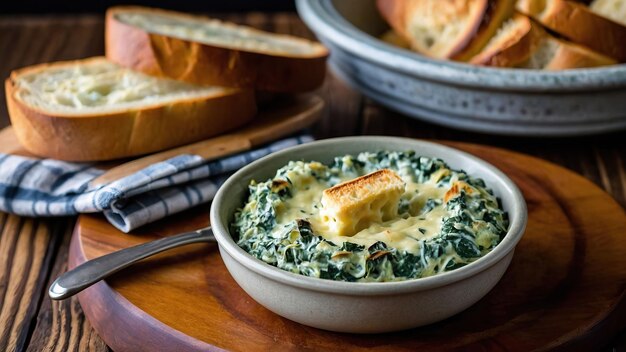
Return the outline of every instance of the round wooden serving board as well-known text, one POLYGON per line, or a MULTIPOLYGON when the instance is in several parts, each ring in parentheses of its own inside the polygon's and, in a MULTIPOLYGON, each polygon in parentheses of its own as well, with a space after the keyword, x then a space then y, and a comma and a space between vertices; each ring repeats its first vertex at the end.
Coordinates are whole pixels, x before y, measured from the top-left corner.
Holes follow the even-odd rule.
MULTIPOLYGON (((439 350, 457 348, 476 350, 528 350, 570 347, 582 350, 600 347, 626 323, 626 213, 612 198, 586 179, 565 169, 535 158, 500 149, 468 144, 448 143, 489 161, 509 175, 523 191, 529 209, 529 221, 526 233, 517 247, 512 263, 500 283, 483 299, 467 310, 447 320, 429 326, 396 333, 372 335, 354 335, 329 332, 301 325, 278 316, 256 303, 236 284, 227 271, 214 244, 196 245, 181 248, 144 261, 80 293, 79 300, 89 320, 107 344, 115 350, 150 351, 158 350, 181 351, 221 349, 246 351, 259 350, 439 350)), ((117 231, 100 216, 80 216, 71 245, 70 268, 106 253, 147 241, 204 226, 208 224, 208 206, 182 214, 129 235, 117 231)))

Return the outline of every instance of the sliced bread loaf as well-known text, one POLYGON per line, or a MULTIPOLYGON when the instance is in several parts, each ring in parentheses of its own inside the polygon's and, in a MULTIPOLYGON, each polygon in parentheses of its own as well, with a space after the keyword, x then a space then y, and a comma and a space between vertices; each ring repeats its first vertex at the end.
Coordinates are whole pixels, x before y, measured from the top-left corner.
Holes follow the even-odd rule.
MULTIPOLYGON (((484 49, 484 48, 505 22, 514 15, 515 0, 488 0, 488 7, 484 17, 483 17, 476 33, 466 47, 458 53, 453 56, 453 59, 459 61, 468 61, 475 55, 484 49)), ((476 0, 467 0, 471 2, 476 0)))
POLYGON ((42 64, 13 71, 5 83, 6 97, 12 125, 19 140, 28 151, 41 156, 74 161, 107 160, 149 153, 204 139, 242 125, 252 119, 256 112, 253 91, 214 87, 202 87, 172 80, 153 77, 124 68, 101 57, 82 60, 42 64))
POLYGON ((594 0, 589 6, 590 10, 595 13, 610 19, 626 27, 626 0, 594 0))
POLYGON ((542 41, 527 63, 520 67, 535 69, 556 70, 605 66, 617 64, 616 60, 580 45, 550 36, 550 37, 542 41))
POLYGON ((425 55, 437 58, 451 58, 459 60, 468 59, 483 48, 504 20, 512 14, 514 5, 514 0, 378 0, 377 5, 380 12, 393 29, 410 42, 413 49, 425 55))
POLYGON ((381 40, 400 48, 409 49, 411 48, 411 44, 403 37, 398 34, 393 30, 388 30, 387 32, 383 33, 380 37, 381 40))
MULTIPOLYGON (((518 0, 516 8, 521 12, 535 19, 548 28, 574 42, 588 47, 598 52, 616 59, 621 62, 626 62, 626 26, 594 12, 585 5, 571 1, 563 0, 518 0)), ((601 3, 595 8, 604 8, 609 6, 601 3)))
POLYGON ((437 58, 450 58, 463 49, 475 34, 485 14, 488 4, 488 0, 466 1, 442 0, 378 0, 377 5, 381 14, 394 30, 408 41, 413 49, 423 54, 437 58))
POLYGON ((319 43, 286 35, 275 34, 212 19, 145 7, 112 7, 106 13, 106 55, 108 59, 119 64, 154 76, 170 78, 194 84, 256 89, 278 92, 300 92, 312 90, 321 85, 325 76, 325 62, 328 55, 327 49, 319 43))
POLYGON ((500 67, 519 67, 529 61, 532 55, 537 49, 541 40, 545 39, 546 33, 540 27, 535 25, 525 16, 517 15, 504 23, 497 33, 488 43, 484 49, 470 60, 470 63, 480 65, 500 67))
POLYGON ((499 67, 513 67, 554 70, 601 66, 615 64, 615 60, 582 46, 556 38, 548 33, 526 16, 518 14, 504 24, 503 26, 487 45, 483 51, 469 61, 474 64, 499 67))

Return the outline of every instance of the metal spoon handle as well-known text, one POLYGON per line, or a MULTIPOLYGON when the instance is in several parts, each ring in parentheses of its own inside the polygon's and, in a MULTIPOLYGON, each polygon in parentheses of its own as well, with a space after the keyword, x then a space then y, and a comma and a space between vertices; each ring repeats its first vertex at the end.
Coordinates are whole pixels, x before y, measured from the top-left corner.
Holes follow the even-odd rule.
POLYGON ((62 300, 70 297, 101 280, 141 260, 164 251, 189 244, 204 242, 216 242, 211 229, 212 228, 208 227, 196 231, 168 237, 120 250, 88 261, 65 273, 56 279, 50 287, 48 293, 51 298, 57 300, 62 300))

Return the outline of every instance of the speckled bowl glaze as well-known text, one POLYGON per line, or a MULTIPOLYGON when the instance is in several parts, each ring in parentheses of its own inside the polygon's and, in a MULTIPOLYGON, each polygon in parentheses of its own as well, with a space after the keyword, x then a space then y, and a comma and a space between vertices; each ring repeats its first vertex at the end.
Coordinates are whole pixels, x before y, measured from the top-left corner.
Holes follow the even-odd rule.
POLYGON ((229 178, 218 191, 211 208, 211 222, 223 261, 236 282, 256 301, 277 314, 302 324, 333 331, 359 333, 375 333, 401 330, 420 326, 441 320, 460 312, 475 303, 491 290, 504 274, 513 256, 515 247, 524 232, 527 220, 527 212, 525 202, 519 190, 509 178, 493 166, 469 154, 437 144, 410 139, 389 137, 349 137, 318 141, 285 150, 260 159, 243 168, 229 178), (230 228, 236 209, 241 207, 247 195, 250 180, 265 180, 274 176, 277 169, 285 165, 291 160, 316 160, 326 163, 331 162, 335 156, 377 150, 413 150, 420 155, 443 158, 452 168, 462 169, 475 176, 481 177, 502 201, 503 206, 509 215, 510 225, 505 238, 493 251, 467 266, 435 276, 398 282, 374 283, 341 282, 303 276, 282 270, 258 260, 239 247, 233 239, 230 228))
POLYGON ((626 64, 599 68, 552 71, 489 68, 454 62, 431 59, 408 50, 397 48, 376 38, 388 28, 376 10, 374 0, 297 0, 297 10, 305 22, 331 51, 330 64, 336 74, 370 98, 393 109, 416 118, 461 129, 498 134, 535 136, 559 136, 593 134, 626 128, 626 64))

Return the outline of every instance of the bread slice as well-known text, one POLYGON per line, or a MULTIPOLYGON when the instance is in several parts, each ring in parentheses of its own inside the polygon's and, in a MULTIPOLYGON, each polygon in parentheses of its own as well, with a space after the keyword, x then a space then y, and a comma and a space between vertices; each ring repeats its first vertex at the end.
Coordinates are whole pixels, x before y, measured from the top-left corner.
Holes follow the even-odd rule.
POLYGON ((450 58, 463 49, 476 32, 487 9, 488 0, 467 1, 441 0, 377 0, 377 5, 380 13, 395 31, 407 40, 413 49, 423 54, 437 58, 450 58))
POLYGON ((380 36, 381 40, 395 46, 405 49, 409 49, 411 48, 411 44, 403 37, 398 34, 393 30, 388 30, 380 36))
POLYGON ((595 13, 599 15, 607 18, 624 26, 626 26, 626 0, 594 0, 589 6, 590 10, 595 13))
POLYGON ((290 36, 274 34, 217 20, 151 8, 122 6, 110 8, 106 16, 106 55, 108 59, 121 65, 151 75, 170 78, 194 84, 256 89, 277 92, 300 92, 313 90, 321 85, 325 77, 325 62, 328 55, 327 49, 319 43, 290 36))
POLYGON ((504 67, 514 67, 553 70, 601 66, 615 64, 615 60, 579 45, 555 38, 527 17, 519 14, 507 21, 489 43, 483 51, 471 59, 470 63, 487 66, 504 67))
POLYGON ((518 0, 517 9, 521 12, 535 19, 548 28, 574 42, 588 47, 600 53, 616 59, 621 62, 626 62, 626 26, 595 13, 583 4, 565 0, 518 0))
POLYGON ((472 58, 469 63, 481 65, 500 67, 518 67, 526 63, 537 49, 541 40, 546 37, 546 33, 539 26, 535 25, 525 16, 518 15, 503 24, 503 25, 497 33, 489 42, 482 52, 472 58))
POLYGON ((398 203, 405 189, 405 183, 396 173, 388 169, 382 169, 324 190, 321 201, 322 207, 319 213, 328 225, 330 233, 343 236, 351 236, 368 227, 372 223, 378 223, 395 218, 398 212, 398 203))
MULTIPOLYGON (((474 36, 465 48, 453 56, 453 59, 459 61, 467 61, 482 50, 496 33, 506 20, 507 21, 514 14, 515 0, 489 0, 487 10, 483 17, 476 33, 474 36)), ((471 2, 476 0, 467 0, 471 2)))
POLYGON ((467 60, 482 49, 500 26, 502 22, 512 14, 515 0, 378 0, 377 5, 381 14, 395 31, 411 43, 411 48, 425 55, 437 58, 452 58, 458 60, 467 60))
POLYGON ((37 65, 13 71, 5 83, 8 107, 11 121, 18 139, 28 151, 40 156, 74 161, 108 160, 149 153, 201 140, 242 125, 251 120, 256 112, 253 91, 214 87, 202 87, 176 81, 148 76, 122 67, 101 57, 88 59, 37 65))
POLYGON ((539 46, 528 61, 521 68, 552 70, 597 67, 617 64, 616 60, 587 48, 583 46, 550 36, 545 40, 541 41, 539 46))

